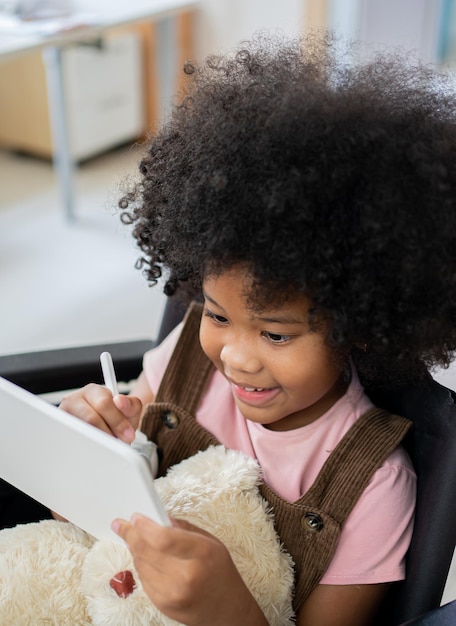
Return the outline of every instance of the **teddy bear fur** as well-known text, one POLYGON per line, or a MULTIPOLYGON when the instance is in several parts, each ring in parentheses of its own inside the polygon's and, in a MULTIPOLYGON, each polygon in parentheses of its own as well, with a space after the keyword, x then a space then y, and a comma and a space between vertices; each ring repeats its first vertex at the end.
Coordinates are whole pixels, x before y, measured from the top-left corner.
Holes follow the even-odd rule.
MULTIPOLYGON (((4 626, 28 626, 32 624, 112 626, 173 626, 178 623, 160 613, 145 594, 128 550, 124 544, 117 541, 97 540, 70 523, 47 520, 33 524, 22 525, 0 531, 0 623, 4 626), (116 592, 111 583, 126 571, 132 586, 125 594, 116 592)), ((241 575, 272 626, 285 626, 292 623, 293 561, 283 549, 274 529, 271 511, 258 490, 260 471, 257 462, 240 452, 228 450, 222 446, 214 446, 170 468, 166 476, 155 481, 156 488, 168 512, 175 517, 184 519, 210 532, 226 545, 241 575)))

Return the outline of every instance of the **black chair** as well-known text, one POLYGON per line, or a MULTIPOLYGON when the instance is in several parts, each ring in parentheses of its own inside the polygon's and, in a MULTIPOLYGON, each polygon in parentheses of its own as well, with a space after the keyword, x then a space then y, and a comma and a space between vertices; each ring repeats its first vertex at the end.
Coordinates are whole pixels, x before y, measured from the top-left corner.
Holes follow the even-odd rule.
POLYGON ((456 417, 455 394, 430 378, 419 385, 370 395, 375 403, 391 412, 405 416, 413 421, 413 426, 404 443, 411 457, 418 479, 417 501, 414 532, 407 560, 407 577, 405 581, 394 586, 381 624, 400 624, 439 607, 456 543, 456 417))
MULTIPOLYGON (((448 614, 454 617, 454 606, 439 608, 456 542, 456 419, 455 394, 430 378, 419 385, 386 392, 370 394, 375 403, 392 412, 403 415, 413 421, 414 426, 405 442, 418 476, 418 493, 415 528, 407 560, 407 580, 393 587, 379 623, 383 626, 395 626, 407 623, 444 626, 449 623, 448 614), (407 622, 424 614, 432 621, 407 622)), ((35 393, 42 393, 80 387, 90 381, 101 382, 99 355, 104 350, 109 350, 113 355, 119 380, 127 382, 136 378, 141 370, 143 354, 147 349, 160 342, 182 318, 185 310, 178 300, 171 298, 167 303, 159 332, 154 341, 149 340, 0 357, 0 375, 35 393)), ((44 513, 37 504, 14 490, 14 498, 10 494, 11 487, 4 483, 0 485, 0 525, 2 521, 2 508, 10 507, 11 514, 5 525, 42 519, 44 513), (14 507, 10 503, 15 497, 20 504, 14 507)))

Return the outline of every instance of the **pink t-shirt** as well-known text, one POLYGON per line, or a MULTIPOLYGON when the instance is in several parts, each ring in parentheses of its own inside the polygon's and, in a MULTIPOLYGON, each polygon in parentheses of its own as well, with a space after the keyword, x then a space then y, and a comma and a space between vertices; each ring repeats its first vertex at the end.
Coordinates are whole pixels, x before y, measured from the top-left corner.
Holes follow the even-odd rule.
MULTIPOLYGON (((220 372, 214 371, 196 414, 197 421, 209 431, 226 447, 239 450, 258 460, 267 483, 281 496, 291 502, 298 500, 311 486, 328 456, 354 422, 372 406, 355 374, 345 395, 334 404, 330 410, 313 423, 297 429, 281 432, 273 431, 244 418, 237 408, 228 383, 220 372)), ((402 448, 397 448, 377 471, 343 526, 336 552, 322 580, 321 584, 368 584, 402 580, 405 576, 404 558, 411 539, 415 501, 416 477, 407 454, 402 448)), ((144 371, 152 392, 156 393, 181 329, 180 324, 160 346, 146 353, 144 360, 144 371)))

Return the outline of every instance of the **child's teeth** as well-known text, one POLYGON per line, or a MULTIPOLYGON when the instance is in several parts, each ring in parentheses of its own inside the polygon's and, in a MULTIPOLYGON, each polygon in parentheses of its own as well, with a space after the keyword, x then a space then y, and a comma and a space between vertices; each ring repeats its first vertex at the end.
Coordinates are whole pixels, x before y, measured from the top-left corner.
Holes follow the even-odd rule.
POLYGON ((263 388, 258 388, 246 387, 245 390, 249 392, 258 391, 263 391, 263 388))

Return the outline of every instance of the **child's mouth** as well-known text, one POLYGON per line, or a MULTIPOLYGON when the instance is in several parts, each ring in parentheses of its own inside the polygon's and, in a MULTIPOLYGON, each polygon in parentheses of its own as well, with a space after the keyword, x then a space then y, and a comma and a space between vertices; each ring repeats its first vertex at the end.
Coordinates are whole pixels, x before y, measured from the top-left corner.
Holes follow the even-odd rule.
POLYGON ((279 387, 268 388, 244 386, 233 383, 232 384, 233 395, 241 401, 247 404, 258 406, 268 403, 275 398, 280 391, 279 387))

